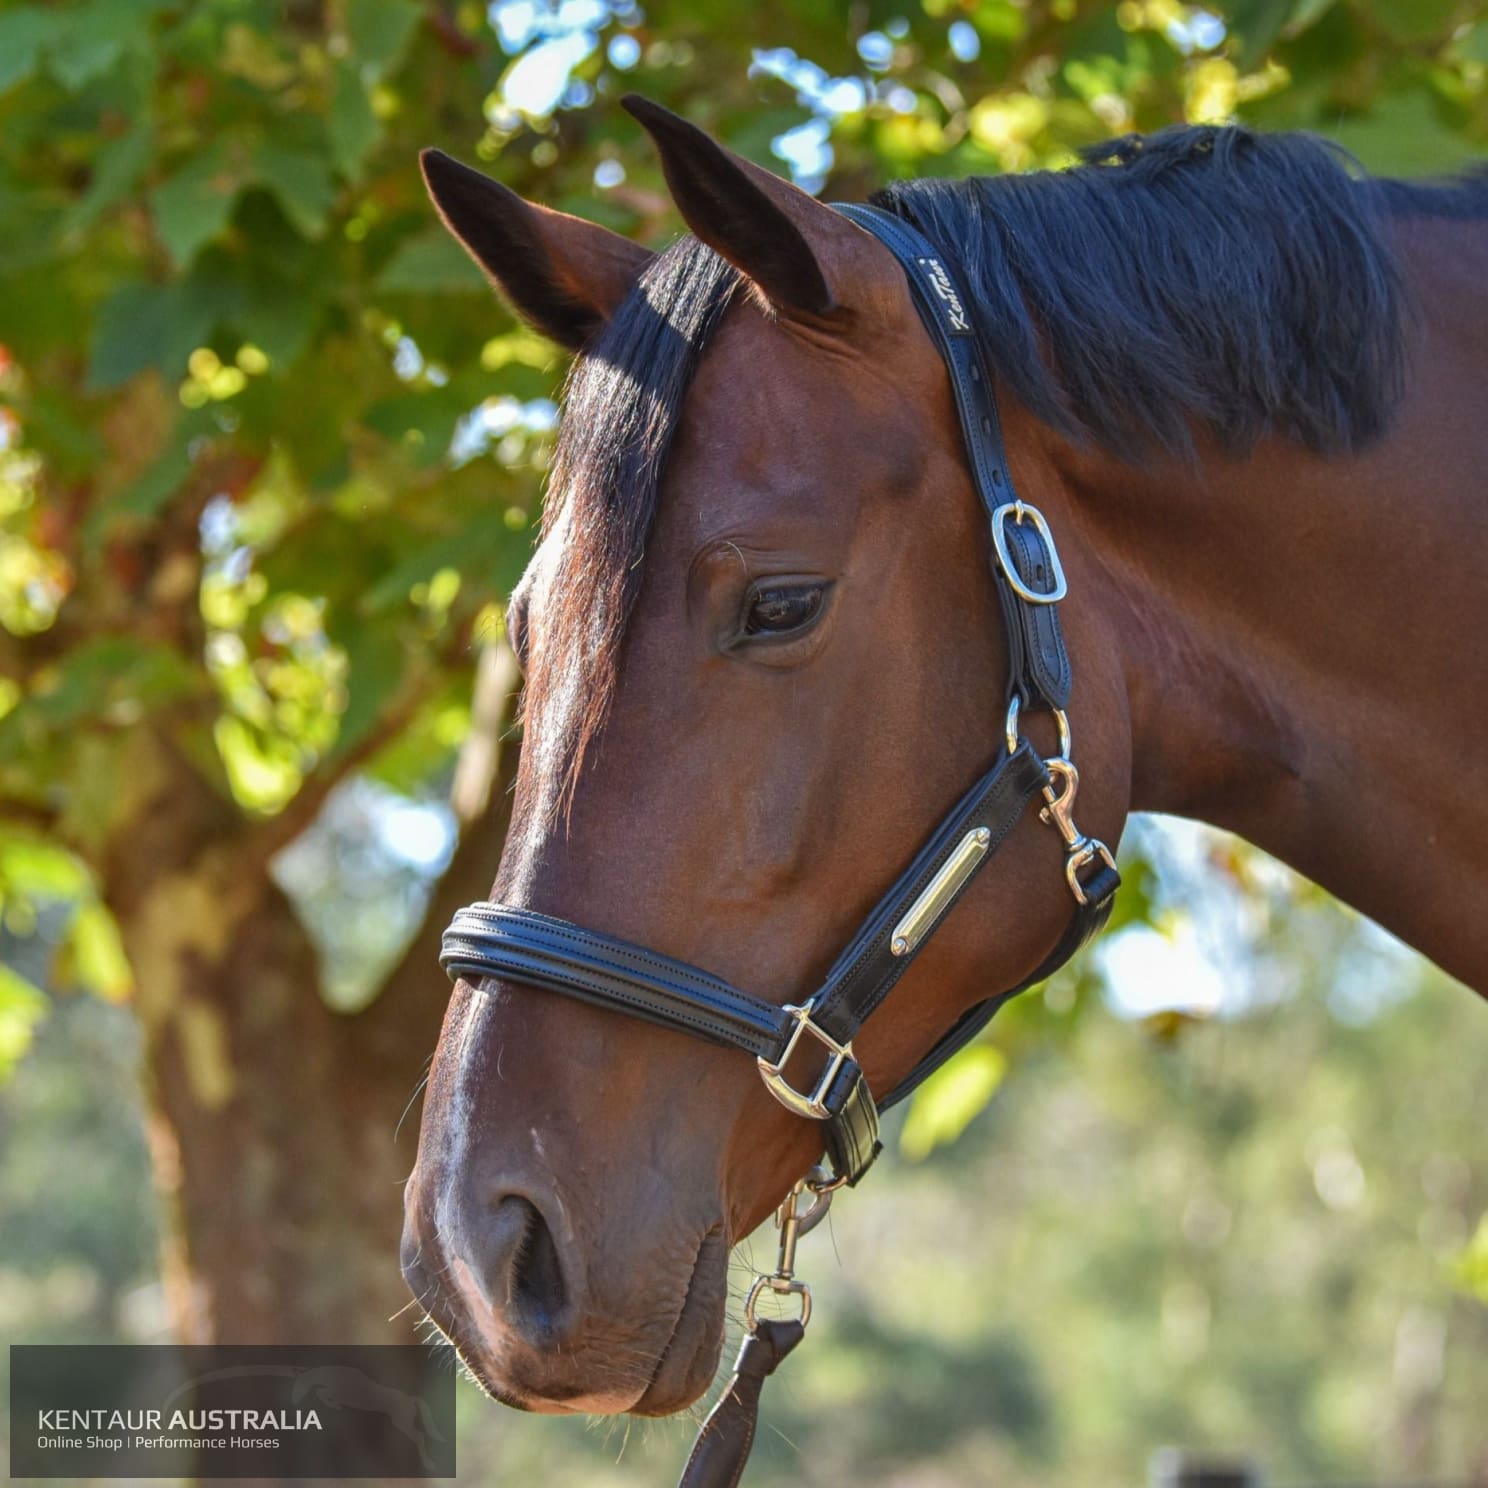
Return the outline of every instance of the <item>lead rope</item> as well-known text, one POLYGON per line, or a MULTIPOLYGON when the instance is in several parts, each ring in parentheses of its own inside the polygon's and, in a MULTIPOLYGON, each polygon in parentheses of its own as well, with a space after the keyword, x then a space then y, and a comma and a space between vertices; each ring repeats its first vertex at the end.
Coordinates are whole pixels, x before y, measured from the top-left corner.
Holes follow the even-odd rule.
POLYGON ((775 1224, 780 1233, 776 1270, 756 1275, 745 1302, 746 1333, 727 1387, 701 1426, 679 1482, 679 1488, 738 1488, 755 1436, 763 1383, 803 1339, 812 1308, 810 1287, 795 1276, 796 1242, 824 1218, 841 1179, 834 1180, 820 1165, 795 1184, 776 1212, 775 1224), (766 1292, 797 1299, 800 1311, 795 1319, 774 1319, 758 1317, 757 1305, 766 1292), (800 1205, 803 1193, 811 1196, 804 1211, 800 1205))

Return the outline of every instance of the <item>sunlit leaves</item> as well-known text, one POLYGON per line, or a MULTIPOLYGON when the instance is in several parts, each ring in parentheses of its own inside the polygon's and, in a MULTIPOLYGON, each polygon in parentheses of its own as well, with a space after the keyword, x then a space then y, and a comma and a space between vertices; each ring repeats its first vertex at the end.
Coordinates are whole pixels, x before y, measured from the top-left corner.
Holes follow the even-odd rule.
POLYGON ((14 634, 22 636, 42 631, 50 626, 69 586, 70 574, 66 564, 55 553, 23 536, 0 533, 0 625, 14 634))
POLYGON ((1462 1252, 1455 1267, 1459 1285, 1488 1305, 1488 1212, 1480 1220, 1472 1239, 1462 1252))
POLYGON ((87 894, 92 886, 88 872, 76 857, 38 834, 12 828, 0 828, 0 895, 9 905, 19 899, 33 911, 38 902, 75 900, 87 894))
POLYGON ((83 904, 74 914, 64 946, 71 959, 76 980, 96 995, 113 1002, 124 1001, 133 990, 133 976, 114 918, 103 904, 95 900, 83 904))
POLYGON ((0 1081, 5 1079, 28 1048, 36 1025, 47 1015, 48 1001, 42 992, 8 966, 0 963, 0 1081))
MULTIPOLYGON (((63 909, 67 916, 57 939, 50 979, 61 988, 81 988, 111 1001, 122 1001, 132 992, 132 975, 113 916, 99 899, 91 872, 73 854, 41 835, 13 828, 0 828, 0 903, 6 928, 15 933, 30 933, 40 913, 63 909)), ((6 1044, 14 1044, 44 1010, 29 994, 25 982, 0 966, 0 1026, 0 1046, 0 1078, 4 1073, 6 1044), (11 995, 8 1006, 4 980, 8 975, 11 995)))
POLYGON ((924 1159, 939 1146, 954 1142, 992 1099, 1007 1070, 1007 1056, 992 1044, 980 1042, 970 1046, 931 1076, 916 1093, 901 1131, 900 1149, 907 1158, 924 1159))
POLYGON ((187 659, 169 647, 126 636, 105 636, 85 643, 42 673, 24 699, 0 721, 0 760, 63 740, 84 720, 121 728, 139 720, 151 709, 195 690, 199 685, 198 673, 187 659))
MULTIPOLYGON (((348 704, 347 657, 326 637, 322 602, 286 592, 266 600, 267 586, 262 573, 235 574, 230 567, 208 576, 202 588, 202 616, 214 627, 206 649, 207 667, 226 708, 213 732, 235 798, 251 812, 277 811, 294 795, 305 775, 337 739, 348 704)), ((372 706, 369 678, 361 678, 362 706, 372 706)))
POLYGON ((236 800, 250 811, 269 813, 282 809, 293 797, 302 782, 304 760, 300 750, 285 736, 251 724, 240 716, 222 715, 213 727, 214 738, 236 800))
POLYGON ((179 266, 187 266, 201 247, 221 232, 227 222, 239 191, 248 177, 241 161, 235 161, 226 141, 217 140, 190 158, 152 193, 151 202, 156 231, 179 266))
POLYGON ((490 286, 468 255, 442 226, 431 226, 423 232, 410 237, 402 244, 379 276, 379 288, 388 293, 398 294, 491 293, 490 286))

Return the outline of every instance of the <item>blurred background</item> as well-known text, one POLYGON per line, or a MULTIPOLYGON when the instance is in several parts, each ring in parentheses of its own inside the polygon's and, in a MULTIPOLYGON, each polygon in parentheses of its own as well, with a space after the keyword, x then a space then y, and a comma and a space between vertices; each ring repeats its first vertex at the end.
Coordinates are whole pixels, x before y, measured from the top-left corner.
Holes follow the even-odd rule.
MULTIPOLYGON (((488 891, 516 752, 502 605, 532 546, 564 364, 515 323, 436 223, 416 175, 416 150, 434 143, 540 200, 658 244, 679 230, 647 142, 614 100, 637 89, 813 191, 855 199, 892 176, 986 173, 1068 163, 1082 144, 1187 119, 1317 129, 1384 174, 1442 173, 1483 158, 1488 141, 1488 21, 1478 0, 1128 0, 565 1, 211 0, 8 3, 0 12, 0 1341, 383 1341, 415 1336, 396 1264, 401 1182, 412 1161, 420 1080, 447 996, 434 951, 451 908, 488 891)), ((1279 866, 1234 841, 1181 822, 1143 821, 1129 829, 1117 927, 1039 997, 1024 997, 890 1125, 888 1158, 803 1251, 818 1319, 768 1402, 751 1484, 1136 1485, 1162 1443, 1254 1455, 1277 1482, 1488 1482, 1488 1026, 1479 1000, 1279 866)), ((692 1424, 532 1420, 461 1393, 461 1477, 472 1483, 651 1484, 676 1471, 692 1424)))

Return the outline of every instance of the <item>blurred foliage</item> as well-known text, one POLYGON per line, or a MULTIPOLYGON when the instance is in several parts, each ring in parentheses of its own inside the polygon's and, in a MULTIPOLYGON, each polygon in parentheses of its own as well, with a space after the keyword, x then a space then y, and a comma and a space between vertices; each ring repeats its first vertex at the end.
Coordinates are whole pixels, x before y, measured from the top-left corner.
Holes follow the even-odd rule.
MULTIPOLYGON (((103 1343, 159 1335, 163 1310, 159 1298, 156 1197, 150 1179, 138 1081, 138 1032, 128 1011, 87 996, 61 995, 45 1003, 53 1015, 39 1031, 19 1077, 0 1086, 0 1333, 11 1343, 51 1342, 60 1335, 74 1341, 103 1343)), ((41 934, 14 941, 0 930, 0 953, 26 984, 50 980, 41 934)), ((43 922, 59 918, 56 907, 42 910, 43 922)))

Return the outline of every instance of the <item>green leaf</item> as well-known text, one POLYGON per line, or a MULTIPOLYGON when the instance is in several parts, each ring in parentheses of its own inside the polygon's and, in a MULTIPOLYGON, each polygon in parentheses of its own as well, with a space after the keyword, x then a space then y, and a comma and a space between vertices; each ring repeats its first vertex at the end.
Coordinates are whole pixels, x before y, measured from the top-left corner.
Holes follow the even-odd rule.
POLYGON ((1295 0, 1238 0, 1231 8, 1229 22, 1231 31, 1241 38, 1241 46, 1236 62, 1241 72, 1251 72, 1263 61, 1293 11, 1295 0))
POLYGON ((55 45, 48 49, 48 69, 69 92, 76 92, 109 70, 123 53, 124 38, 111 27, 87 25, 88 16, 81 15, 69 18, 74 21, 55 45))
POLYGON ((207 340, 218 316, 210 295, 195 292, 180 282, 165 285, 127 284, 115 291, 98 313, 89 361, 88 386, 97 391, 117 387, 142 370, 153 367, 172 377, 181 375, 190 352, 207 340))
POLYGON ((89 227, 103 211, 123 198, 131 191, 150 158, 154 141, 152 127, 148 121, 141 121, 134 129, 105 145, 96 157, 88 189, 64 217, 61 229, 65 233, 77 233, 89 227))
POLYGON ((333 755, 339 755, 359 744, 378 720, 386 704, 396 692, 401 681, 405 658, 404 649, 394 630, 386 626, 364 624, 354 628, 344 641, 348 665, 346 682, 348 701, 341 718, 333 755))
POLYGON ((8 1077, 30 1044, 35 1026, 46 1017, 50 1005, 44 993, 10 967, 0 963, 0 1080, 8 1077))
POLYGON ((305 288, 260 275, 248 281, 242 309, 227 318, 242 336, 265 352, 276 369, 285 369, 297 360, 317 330, 319 318, 317 300, 305 293, 305 288))
POLYGON ((360 71, 353 62, 343 59, 336 64, 332 97, 327 123, 329 144, 335 165, 348 180, 359 180, 364 158, 382 135, 382 127, 373 111, 360 71))
POLYGON ((489 516, 453 532, 438 536, 409 552, 363 593, 360 612, 374 617, 407 602, 413 585, 426 581, 442 569, 451 568, 477 579, 483 588, 507 594, 530 556, 533 535, 528 530, 513 530, 506 525, 502 511, 493 509, 489 516))
POLYGON ((363 420, 366 426, 407 449, 417 467, 425 468, 444 458, 460 419, 469 409, 447 385, 439 389, 414 390, 381 400, 366 411, 363 420))
POLYGON ((89 534, 94 537, 119 518, 150 519, 165 505, 185 481, 191 467, 190 444, 201 433, 201 421, 188 417, 180 420, 164 452, 136 481, 98 510, 97 531, 89 534))
POLYGON ((278 201, 294 227, 305 236, 314 239, 324 235, 329 212, 335 200, 335 188, 328 161, 321 155, 305 150, 287 148, 270 144, 260 149, 255 161, 256 175, 278 201))
POLYGON ((966 1048, 926 1080, 914 1097, 900 1137, 901 1152, 911 1160, 922 1160, 938 1147, 955 1141, 991 1100, 1006 1074, 1007 1060, 1001 1050, 989 1044, 975 1043, 966 1048))
POLYGON ((1296 4, 1286 24, 1286 33, 1288 37, 1298 36, 1315 24, 1336 4, 1338 0, 1296 0, 1296 4))
POLYGON ((1445 174, 1477 158, 1466 139, 1446 125, 1427 89, 1417 88, 1411 91, 1380 97, 1366 112, 1346 118, 1325 132, 1357 157, 1374 174, 1408 176, 1445 174))
POLYGON ((65 23, 65 18, 57 12, 32 5, 21 5, 0 14, 0 93, 33 74, 43 47, 58 34, 65 23))
POLYGON ((228 166, 226 148, 219 142, 185 164, 173 177, 155 191, 150 198, 157 231, 176 263, 185 267, 205 244, 217 236, 227 223, 244 180, 240 174, 228 166))
POLYGON ((1459 0, 1368 0, 1366 8, 1374 14, 1387 32, 1399 42, 1413 44, 1445 38, 1462 8, 1459 0))
POLYGON ((423 15, 423 7, 408 0, 346 0, 345 23, 354 62, 381 74, 395 63, 423 15))
POLYGON ((95 901, 82 905, 72 919, 67 938, 77 978, 86 989, 107 1001, 118 1002, 125 1000, 133 990, 133 976, 116 923, 104 904, 95 901))
POLYGON ((378 288, 385 292, 424 294, 489 292, 489 284, 471 259, 448 232, 441 227, 435 227, 405 241, 379 276, 378 288))
POLYGON ((0 758, 18 755, 83 722, 116 708, 131 716, 197 690, 201 684, 196 670, 182 655, 169 647, 124 636, 112 636, 90 641, 69 653, 51 676, 47 686, 28 695, 0 721, 0 758))
POLYGON ((1488 21, 1480 21, 1459 45, 1460 54, 1466 59, 1474 62, 1488 64, 1488 21))

